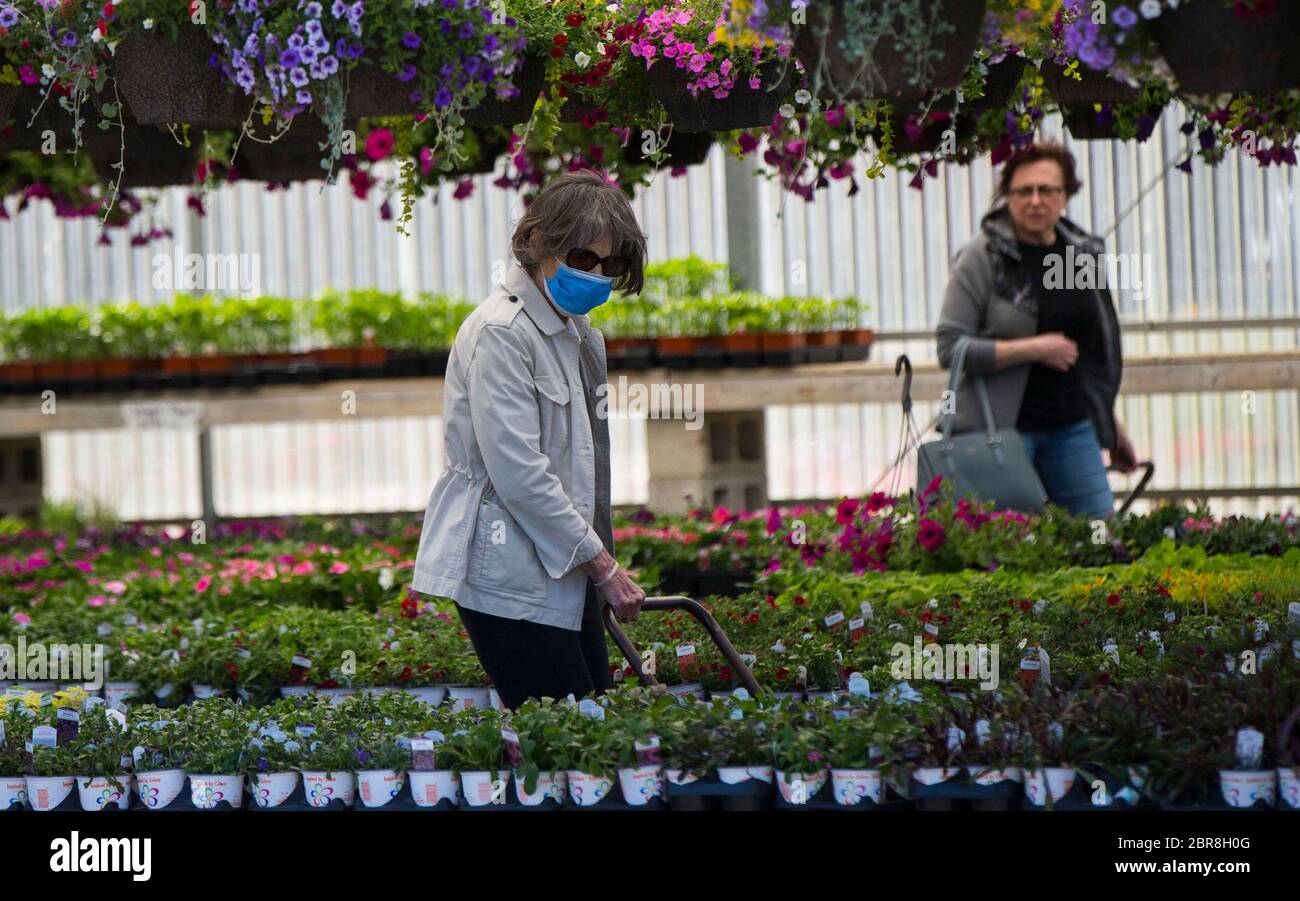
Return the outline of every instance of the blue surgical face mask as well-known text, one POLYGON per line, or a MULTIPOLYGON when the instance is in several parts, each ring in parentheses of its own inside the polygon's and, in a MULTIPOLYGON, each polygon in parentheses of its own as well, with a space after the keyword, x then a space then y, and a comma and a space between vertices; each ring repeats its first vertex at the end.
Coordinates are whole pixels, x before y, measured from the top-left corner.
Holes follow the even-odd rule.
POLYGON ((561 261, 555 275, 546 279, 545 283, 551 298, 559 308, 571 315, 584 315, 609 299, 615 279, 575 269, 561 261))

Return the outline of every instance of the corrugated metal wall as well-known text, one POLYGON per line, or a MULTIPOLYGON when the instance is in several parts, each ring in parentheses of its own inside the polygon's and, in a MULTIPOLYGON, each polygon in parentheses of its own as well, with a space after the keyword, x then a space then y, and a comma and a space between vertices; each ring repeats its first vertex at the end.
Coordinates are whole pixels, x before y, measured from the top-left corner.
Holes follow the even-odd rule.
MULTIPOLYGON (((345 186, 301 185, 276 193, 248 183, 209 195, 205 219, 188 215, 182 191, 165 194, 157 218, 174 229, 174 241, 133 249, 119 233, 110 248, 98 247, 95 222, 60 223, 43 203, 0 225, 0 309, 131 298, 147 301, 171 296, 151 285, 154 255, 173 251, 258 254, 260 292, 304 298, 329 287, 362 286, 483 296, 497 261, 506 260, 511 225, 523 209, 516 196, 493 188, 482 176, 471 200, 457 202, 446 189, 418 203, 410 239, 379 217, 380 197, 358 202, 345 186)), ((1150 254, 1154 279, 1143 291, 1117 291, 1123 322, 1296 316, 1300 249, 1300 181, 1290 169, 1264 169, 1242 157, 1211 170, 1196 162, 1192 176, 1166 168, 1184 155, 1179 113, 1169 110, 1147 144, 1075 143, 1085 189, 1070 204, 1070 216, 1091 230, 1107 231, 1143 189, 1149 189, 1106 242, 1112 253, 1150 254)), ((847 197, 847 184, 834 184, 811 205, 761 181, 752 212, 760 227, 760 287, 768 293, 858 295, 871 305, 868 324, 883 331, 928 330, 938 316, 950 258, 973 234, 990 198, 994 171, 986 161, 945 169, 919 192, 894 173, 847 197)), ((422 419, 221 428, 214 433, 218 509, 226 515, 422 507, 440 466, 438 422, 422 419)), ((1300 485, 1296 391, 1260 392, 1256 414, 1244 418, 1237 393, 1123 398, 1123 416, 1141 454, 1157 460, 1156 487, 1300 485)), ((46 435, 47 492, 53 499, 97 494, 127 517, 193 516, 198 513, 197 452, 192 435, 88 432, 46 435)), ((892 458, 900 426, 896 405, 866 404, 768 408, 769 494, 775 498, 837 495, 866 489, 892 458)), ((728 259, 723 152, 716 148, 708 163, 677 179, 664 175, 634 204, 656 261, 694 253, 716 261, 728 259)), ((1160 354, 1296 347, 1296 328, 1232 329, 1125 335, 1128 354, 1160 354)), ((645 431, 635 420, 615 420, 615 502, 646 498, 645 431)), ((880 341, 872 355, 885 360, 904 350, 918 360, 933 359, 932 341, 880 341)), ((1215 502, 1225 513, 1285 509, 1295 497, 1215 502)))

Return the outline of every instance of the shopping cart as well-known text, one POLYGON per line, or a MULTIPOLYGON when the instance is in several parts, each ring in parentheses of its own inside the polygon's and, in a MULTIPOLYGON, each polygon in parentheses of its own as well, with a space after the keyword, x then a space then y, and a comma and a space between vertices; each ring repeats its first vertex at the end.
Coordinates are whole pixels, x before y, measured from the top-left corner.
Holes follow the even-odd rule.
MULTIPOLYGON (((684 610, 691 614, 701 625, 729 663, 737 680, 755 698, 765 693, 747 665, 731 643, 716 620, 702 604, 689 598, 681 596, 646 597, 641 607, 641 613, 672 610, 684 610)), ((649 688, 661 686, 654 675, 646 670, 641 654, 616 619, 613 608, 607 605, 602 609, 606 628, 642 685, 649 688)))

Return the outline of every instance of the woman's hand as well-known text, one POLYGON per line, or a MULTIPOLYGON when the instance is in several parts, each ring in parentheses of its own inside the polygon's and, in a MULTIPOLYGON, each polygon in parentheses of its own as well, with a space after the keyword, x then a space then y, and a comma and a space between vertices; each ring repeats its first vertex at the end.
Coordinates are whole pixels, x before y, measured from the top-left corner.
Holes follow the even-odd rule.
POLYGON ((1133 472, 1137 467, 1137 459, 1134 447, 1123 426, 1116 420, 1117 439, 1116 448, 1110 455, 1110 466, 1120 472, 1125 474, 1133 472))
POLYGON ((1059 332, 1043 333, 1034 337, 1037 355, 1037 362, 1047 367, 1061 371, 1066 371, 1075 365, 1078 359, 1078 348, 1076 343, 1059 332))
POLYGON ((597 556, 580 565, 593 582, 601 582, 613 572, 613 576, 604 584, 597 587, 599 598, 614 609, 616 619, 623 623, 636 621, 639 615, 640 607, 646 596, 644 591, 619 567, 615 573, 616 562, 606 549, 602 549, 597 556))

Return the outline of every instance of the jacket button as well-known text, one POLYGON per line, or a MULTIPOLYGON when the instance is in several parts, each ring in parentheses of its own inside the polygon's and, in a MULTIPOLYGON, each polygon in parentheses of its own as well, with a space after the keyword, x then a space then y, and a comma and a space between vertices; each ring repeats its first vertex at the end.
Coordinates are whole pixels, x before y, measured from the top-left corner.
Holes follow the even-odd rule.
POLYGON ((518 300, 517 296, 513 294, 509 296, 509 300, 512 302, 517 302, 518 300))

